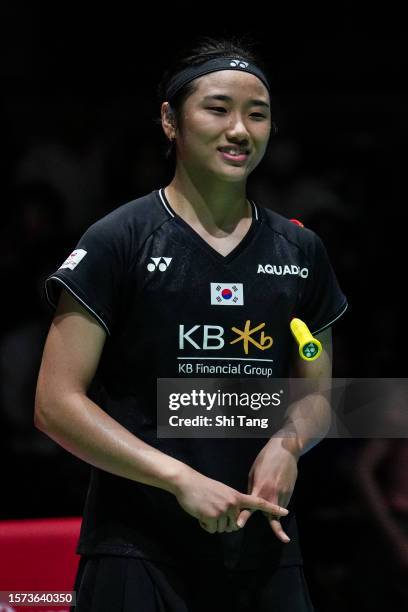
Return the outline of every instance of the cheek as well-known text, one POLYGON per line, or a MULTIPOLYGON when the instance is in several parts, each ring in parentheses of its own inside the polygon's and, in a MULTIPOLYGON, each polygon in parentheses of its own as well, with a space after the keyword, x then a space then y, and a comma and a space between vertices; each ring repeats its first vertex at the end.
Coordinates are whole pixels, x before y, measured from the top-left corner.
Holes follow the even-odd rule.
POLYGON ((210 116, 207 114, 202 114, 198 113, 193 116, 186 114, 183 122, 185 134, 191 142, 195 141, 206 142, 210 142, 215 137, 217 137, 222 128, 219 121, 212 121, 210 116))
POLYGON ((194 129, 189 129, 184 133, 183 142, 184 149, 193 152, 195 151, 204 154, 209 153, 209 146, 216 141, 218 132, 214 131, 208 124, 199 124, 195 123, 194 129))
POLYGON ((257 142, 258 146, 257 147, 260 155, 263 156, 265 153, 269 142, 270 136, 270 130, 266 130, 261 132, 257 135, 257 142))
POLYGON ((200 121, 195 124, 195 133, 196 137, 200 142, 205 143, 209 143, 213 141, 219 135, 220 131, 220 127, 215 124, 207 118, 200 121))

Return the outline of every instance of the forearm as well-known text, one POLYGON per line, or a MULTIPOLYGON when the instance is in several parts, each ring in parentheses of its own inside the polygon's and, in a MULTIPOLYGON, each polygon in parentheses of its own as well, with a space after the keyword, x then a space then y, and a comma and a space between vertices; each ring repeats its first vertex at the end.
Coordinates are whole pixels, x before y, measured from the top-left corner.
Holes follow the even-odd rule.
POLYGON ((273 438, 282 438, 282 446, 291 452, 298 458, 316 445, 322 439, 326 436, 330 428, 331 418, 331 411, 330 400, 326 393, 322 392, 314 392, 306 395, 290 404, 287 410, 283 426, 274 434, 273 438))
POLYGON ((289 450, 298 458, 312 448, 322 439, 326 436, 330 428, 332 405, 332 337, 330 328, 323 331, 317 336, 322 343, 323 349, 319 358, 313 361, 306 362, 297 356, 293 356, 290 381, 290 402, 286 412, 283 426, 275 437, 282 437, 282 445, 289 450))
POLYGON ((65 449, 84 461, 101 469, 116 475, 163 489, 176 494, 183 474, 191 469, 185 464, 148 445, 121 425, 81 392, 73 392, 53 401, 43 401, 37 394, 35 426, 46 434, 65 449))

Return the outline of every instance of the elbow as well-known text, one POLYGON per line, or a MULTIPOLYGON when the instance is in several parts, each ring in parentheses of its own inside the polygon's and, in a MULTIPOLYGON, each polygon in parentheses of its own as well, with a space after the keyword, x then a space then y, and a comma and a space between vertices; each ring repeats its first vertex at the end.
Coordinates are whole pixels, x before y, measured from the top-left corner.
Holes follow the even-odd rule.
POLYGON ((37 411, 35 411, 34 414, 34 420, 33 418, 34 427, 40 431, 44 432, 47 430, 46 429, 43 418, 41 417, 37 411))
POLYGON ((34 424, 35 428, 45 433, 47 433, 50 426, 50 420, 49 416, 51 412, 51 405, 54 404, 50 392, 45 389, 46 385, 42 385, 40 381, 37 384, 34 406, 34 424))
POLYGON ((75 406, 79 397, 82 397, 82 393, 62 389, 59 385, 38 382, 36 392, 34 406, 34 426, 39 430, 51 436, 53 434, 69 426, 75 412, 75 406))
POLYGON ((44 399, 40 397, 39 391, 37 389, 35 401, 34 412, 34 427, 39 430, 45 432, 46 430, 46 412, 44 399))

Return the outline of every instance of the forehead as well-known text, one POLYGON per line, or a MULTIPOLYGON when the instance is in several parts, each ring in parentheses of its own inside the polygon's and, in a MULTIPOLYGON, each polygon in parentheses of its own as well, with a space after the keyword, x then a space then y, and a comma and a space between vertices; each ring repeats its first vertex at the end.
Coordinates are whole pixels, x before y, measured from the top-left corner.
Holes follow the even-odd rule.
POLYGON ((233 98, 256 97, 264 100, 269 103, 269 94, 267 89, 260 79, 253 74, 237 70, 223 70, 201 76, 195 80, 196 88, 192 96, 199 98, 210 95, 228 95, 233 98))

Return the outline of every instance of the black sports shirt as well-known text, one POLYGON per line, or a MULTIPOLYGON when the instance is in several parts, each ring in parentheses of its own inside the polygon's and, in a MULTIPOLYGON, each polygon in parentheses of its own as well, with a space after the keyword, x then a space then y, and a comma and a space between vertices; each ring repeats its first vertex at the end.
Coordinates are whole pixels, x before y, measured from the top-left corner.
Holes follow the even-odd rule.
MULTIPOLYGON (((97 372, 94 399, 106 412, 145 442, 182 461, 206 475, 246 493, 248 474, 256 455, 266 443, 266 439, 208 438, 180 439, 158 438, 156 428, 156 378, 195 377, 287 377, 293 341, 289 325, 293 316, 300 317, 315 334, 332 325, 347 309, 347 301, 339 286, 322 242, 313 231, 296 225, 280 215, 252 203, 252 225, 241 241, 226 257, 216 251, 174 212, 161 189, 123 205, 92 225, 81 238, 75 250, 57 271, 46 280, 46 297, 54 308, 62 287, 72 294, 102 326, 108 335, 97 372), (258 343, 230 342, 238 337, 233 328, 243 330, 245 326, 261 326, 256 336, 258 343)), ((174 496, 166 491, 119 477, 92 466, 78 550, 80 554, 116 554, 145 557, 176 564, 187 558, 218 559, 243 568, 254 568, 265 563, 280 565, 302 563, 294 511, 281 521, 291 539, 289 544, 279 543, 262 512, 255 512, 241 531, 232 533, 209 534, 200 527, 198 521, 182 510, 174 496)))

